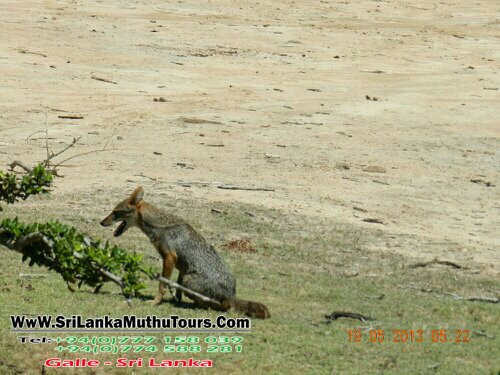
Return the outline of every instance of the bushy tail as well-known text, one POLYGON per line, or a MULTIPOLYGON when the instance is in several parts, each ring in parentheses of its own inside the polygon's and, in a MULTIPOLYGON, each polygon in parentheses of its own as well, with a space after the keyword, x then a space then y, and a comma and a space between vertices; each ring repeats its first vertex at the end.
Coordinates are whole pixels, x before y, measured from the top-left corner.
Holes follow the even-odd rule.
POLYGON ((242 300, 235 298, 233 298, 225 301, 229 306, 238 312, 242 313, 248 316, 257 318, 262 319, 266 319, 270 318, 270 313, 267 307, 261 303, 249 301, 242 300))

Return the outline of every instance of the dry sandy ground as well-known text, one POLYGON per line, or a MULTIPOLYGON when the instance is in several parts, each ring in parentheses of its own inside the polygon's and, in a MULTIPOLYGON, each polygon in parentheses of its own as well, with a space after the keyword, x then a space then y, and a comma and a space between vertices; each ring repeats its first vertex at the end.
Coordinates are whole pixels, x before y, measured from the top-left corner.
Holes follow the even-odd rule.
POLYGON ((500 55, 499 0, 463 1, 389 0, 357 1, 158 1, 0 1, 0 162, 3 167, 15 158, 31 164, 45 156, 43 132, 46 112, 50 146, 55 151, 80 135, 82 140, 62 157, 106 147, 104 152, 93 153, 68 161, 60 170, 66 177, 57 180, 54 196, 63 198, 68 191, 102 194, 120 190, 125 194, 140 183, 150 192, 214 201, 245 202, 354 225, 374 249, 394 251, 416 257, 483 263, 482 272, 499 272, 500 187, 500 81, 498 74, 500 55), (220 190, 215 182, 253 188, 269 188, 275 191, 220 190), (83 119, 61 119, 66 115, 81 115, 83 119), (363 219, 379 219, 384 224, 367 222, 363 219), (192 182, 189 188, 178 182, 192 182))

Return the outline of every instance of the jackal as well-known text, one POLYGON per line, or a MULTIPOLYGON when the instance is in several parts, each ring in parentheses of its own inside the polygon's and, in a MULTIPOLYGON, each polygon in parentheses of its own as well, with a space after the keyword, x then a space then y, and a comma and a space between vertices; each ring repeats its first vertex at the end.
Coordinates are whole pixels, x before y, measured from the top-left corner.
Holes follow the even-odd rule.
MULTIPOLYGON (((109 226, 116 222, 120 222, 114 233, 115 238, 119 236, 131 227, 136 226, 148 237, 163 259, 162 277, 170 278, 174 268, 179 269, 178 284, 218 301, 221 304, 205 303, 193 295, 185 294, 198 304, 218 310, 226 311, 232 308, 237 311, 252 317, 266 319, 271 317, 267 307, 260 303, 240 300, 235 297, 236 283, 234 278, 214 248, 184 220, 172 214, 146 203, 143 199, 144 190, 139 186, 129 197, 118 204, 108 216, 101 221, 101 226, 109 226)), ((153 303, 160 304, 166 289, 164 283, 160 282, 158 293, 153 303)), ((182 296, 182 291, 178 289, 175 296, 180 302, 182 296)))

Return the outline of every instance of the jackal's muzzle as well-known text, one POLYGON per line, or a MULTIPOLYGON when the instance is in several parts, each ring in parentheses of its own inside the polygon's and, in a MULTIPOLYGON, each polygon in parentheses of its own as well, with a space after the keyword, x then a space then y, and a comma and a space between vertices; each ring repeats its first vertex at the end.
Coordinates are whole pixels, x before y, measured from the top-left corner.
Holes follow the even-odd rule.
POLYGON ((128 228, 127 222, 126 220, 122 220, 122 221, 116 219, 114 214, 113 213, 104 218, 100 223, 101 225, 105 227, 111 226, 114 222, 119 221, 120 221, 120 223, 114 232, 114 236, 117 237, 123 234, 128 228))

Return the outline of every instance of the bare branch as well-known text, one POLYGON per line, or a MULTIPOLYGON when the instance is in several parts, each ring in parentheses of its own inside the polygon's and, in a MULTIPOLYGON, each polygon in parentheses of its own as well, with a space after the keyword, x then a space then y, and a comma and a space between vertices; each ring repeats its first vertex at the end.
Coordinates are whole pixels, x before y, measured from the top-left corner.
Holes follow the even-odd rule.
POLYGON ((220 305, 220 302, 211 298, 205 296, 199 293, 189 289, 171 280, 165 278, 158 275, 156 279, 164 283, 173 288, 181 290, 190 295, 192 295, 200 299, 205 302, 208 302, 220 305))
POLYGON ((72 156, 54 165, 54 168, 56 168, 63 164, 64 163, 77 157, 86 155, 98 152, 111 151, 112 149, 107 150, 101 149, 103 150, 93 150, 86 152, 80 153, 72 156))
POLYGON ((33 135, 40 133, 44 133, 46 131, 44 130, 40 130, 38 131, 37 131, 29 135, 26 139, 27 142, 33 135))
POLYGON ((54 154, 55 153, 50 154, 50 156, 48 156, 46 160, 43 161, 43 162, 47 167, 48 165, 50 160, 54 158, 68 150, 70 148, 74 146, 82 137, 77 137, 79 138, 73 138, 73 141, 68 145, 58 152, 54 154))
MULTIPOLYGON (((128 305, 132 307, 132 304, 131 299, 127 297, 124 291, 124 284, 122 279, 110 272, 97 265, 93 262, 89 262, 90 266, 95 270, 101 274, 101 275, 106 277, 106 278, 120 286, 122 293, 125 297, 128 305)), ((80 260, 85 260, 85 256, 77 252, 74 252, 73 255, 76 258, 80 260)))

